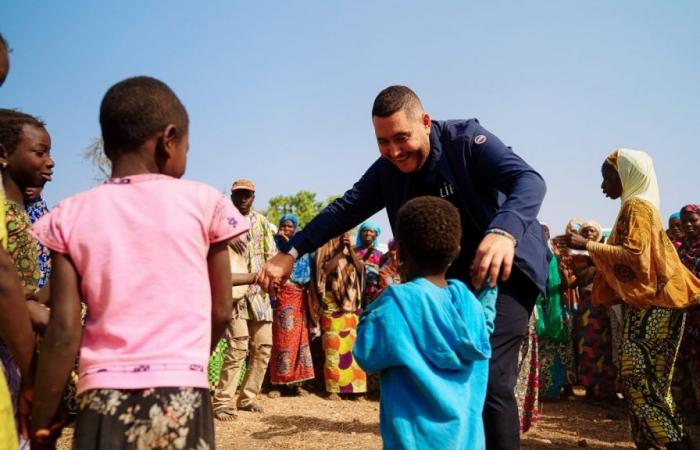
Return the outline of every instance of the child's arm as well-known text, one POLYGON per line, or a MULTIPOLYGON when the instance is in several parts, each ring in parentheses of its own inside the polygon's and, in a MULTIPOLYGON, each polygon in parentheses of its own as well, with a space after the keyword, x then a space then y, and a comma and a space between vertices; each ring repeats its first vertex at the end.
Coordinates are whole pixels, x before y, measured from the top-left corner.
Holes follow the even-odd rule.
POLYGON ((77 356, 82 332, 79 284, 79 276, 69 256, 53 251, 52 256, 51 294, 52 306, 50 319, 41 348, 34 391, 32 414, 32 439, 36 440, 36 432, 40 430, 48 430, 55 417, 67 381, 77 356))
MULTIPOLYGON (((393 366, 401 365, 402 358, 398 349, 401 348, 405 352, 409 345, 405 343, 406 330, 404 323, 400 320, 401 315, 388 300, 381 297, 372 303, 362 315, 358 325, 356 341, 353 350, 353 354, 359 365, 367 372, 379 372, 393 366), (383 300, 386 302, 379 306, 374 304, 383 300)), ((386 290, 383 297, 389 294, 386 290)))
POLYGON ((32 380, 31 365, 34 352, 34 336, 27 306, 26 306, 24 293, 14 267, 14 263, 4 251, 0 249, 0 310, 0 339, 7 345, 19 368, 23 379, 32 380))
POLYGON ((223 336, 229 323, 232 319, 232 314, 233 302, 231 289, 232 283, 232 276, 231 272, 227 246, 227 242, 220 242, 211 245, 207 259, 210 284, 212 299, 212 328, 211 351, 215 349, 219 341, 223 336))
POLYGON ((486 287, 475 295, 481 304, 484 311, 484 315, 486 323, 486 327, 489 335, 494 331, 496 314, 496 302, 498 294, 498 287, 489 287, 488 283, 484 283, 486 287))
POLYGON ((258 273, 254 272, 255 273, 232 273, 231 276, 232 282, 232 286, 236 286, 249 285, 254 283, 258 273))

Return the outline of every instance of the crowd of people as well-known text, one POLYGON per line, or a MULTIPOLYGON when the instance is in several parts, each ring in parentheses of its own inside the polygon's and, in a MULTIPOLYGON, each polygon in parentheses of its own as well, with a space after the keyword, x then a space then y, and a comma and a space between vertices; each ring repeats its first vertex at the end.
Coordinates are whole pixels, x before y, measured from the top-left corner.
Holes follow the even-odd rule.
MULTIPOLYGON (((67 423, 74 422, 73 446, 79 449, 213 449, 215 420, 233 422, 241 411, 265 413, 257 400, 266 384, 270 398, 322 390, 329 400, 364 399, 366 393, 379 393, 381 434, 386 448, 420 448, 519 449, 520 435, 536 424, 541 401, 572 399, 580 387, 591 402, 626 402, 636 448, 696 449, 683 428, 700 420, 700 206, 688 204, 670 218, 667 230, 661 222, 659 190, 650 155, 622 148, 602 159, 603 193, 622 202, 619 215, 608 233, 594 220, 571 219, 564 233, 555 237, 536 219, 547 188, 541 175, 475 120, 433 121, 411 88, 391 85, 377 95, 371 112, 380 156, 355 185, 302 228, 295 214, 285 214, 275 225, 254 208, 256 185, 248 179, 235 180, 228 196, 203 183, 183 180, 189 147, 189 118, 186 108, 166 83, 143 75, 121 81, 107 89, 98 111, 105 153, 112 166, 111 177, 101 185, 63 200, 49 210, 41 196, 55 165, 48 126, 32 114, 0 108, 0 169, 3 190, 0 265, 0 362, 0 448, 53 448, 67 423), (385 207, 395 237, 384 254, 380 249, 381 227, 367 219, 385 207)), ((0 35, 0 85, 9 70, 8 44, 0 35)))

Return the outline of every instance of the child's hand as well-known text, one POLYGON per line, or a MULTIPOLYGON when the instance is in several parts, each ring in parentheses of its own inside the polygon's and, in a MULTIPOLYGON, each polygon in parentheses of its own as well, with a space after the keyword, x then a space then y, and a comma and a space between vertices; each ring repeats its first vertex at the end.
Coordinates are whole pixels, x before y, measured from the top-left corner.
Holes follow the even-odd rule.
POLYGON ((34 329, 39 330, 43 330, 48 325, 50 314, 49 308, 45 306, 34 300, 27 300, 27 307, 29 311, 30 319, 32 323, 34 329))
POLYGON ((56 444, 62 433, 63 428, 68 424, 69 420, 68 412, 64 404, 61 404, 53 421, 45 428, 30 431, 31 443, 31 449, 37 449, 41 450, 45 449, 56 450, 56 444))
POLYGON ((229 246, 237 253, 241 255, 245 253, 246 248, 246 244, 243 239, 244 238, 239 237, 234 239, 229 242, 229 246))
POLYGON ((47 429, 40 429, 35 432, 32 436, 31 441, 31 449, 38 450, 55 450, 57 438, 55 438, 51 435, 51 431, 47 429))

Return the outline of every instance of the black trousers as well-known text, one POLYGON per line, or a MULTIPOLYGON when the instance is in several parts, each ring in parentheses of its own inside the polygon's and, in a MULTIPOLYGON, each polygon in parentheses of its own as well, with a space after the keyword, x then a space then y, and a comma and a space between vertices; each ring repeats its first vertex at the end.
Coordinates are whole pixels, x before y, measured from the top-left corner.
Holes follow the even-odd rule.
POLYGON ((536 287, 519 269, 514 268, 510 279, 504 283, 499 283, 499 292, 497 297, 495 327, 490 339, 492 351, 489 369, 489 379, 483 415, 486 439, 487 450, 518 450, 520 446, 519 417, 514 391, 517 380, 518 357, 521 344, 527 332, 529 317, 539 292, 536 287))

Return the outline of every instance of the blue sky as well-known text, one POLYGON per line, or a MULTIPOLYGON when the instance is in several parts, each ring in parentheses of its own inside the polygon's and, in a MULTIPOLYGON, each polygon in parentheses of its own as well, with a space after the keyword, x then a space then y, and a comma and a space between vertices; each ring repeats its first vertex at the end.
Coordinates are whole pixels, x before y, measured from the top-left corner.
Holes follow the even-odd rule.
MULTIPOLYGON (((94 185, 92 168, 81 160, 82 151, 99 135, 98 108, 103 93, 114 83, 129 76, 147 74, 168 82, 188 108, 191 119, 191 147, 186 177, 205 181, 225 191, 234 178, 247 177, 257 183, 257 207, 263 209, 271 196, 305 189, 317 192, 320 198, 342 193, 355 182, 378 155, 369 113, 374 96, 387 85, 404 84, 413 87, 434 119, 476 118, 544 175, 549 190, 539 218, 560 232, 569 217, 593 218, 610 226, 619 206, 600 194, 600 166, 606 154, 618 147, 645 149, 654 157, 662 193, 662 214, 666 215, 686 203, 699 202, 700 127, 700 3, 692 1, 604 1, 458 2, 370 1, 244 2, 240 1, 38 2, 15 0, 0 3, 0 30, 12 44, 11 72, 0 93, 0 105, 42 116, 52 136, 57 174, 45 193, 50 203, 94 185)), ((377 218, 388 228, 384 212, 377 218)))

